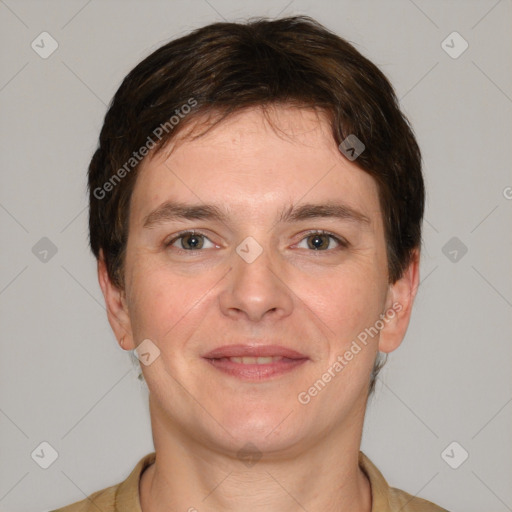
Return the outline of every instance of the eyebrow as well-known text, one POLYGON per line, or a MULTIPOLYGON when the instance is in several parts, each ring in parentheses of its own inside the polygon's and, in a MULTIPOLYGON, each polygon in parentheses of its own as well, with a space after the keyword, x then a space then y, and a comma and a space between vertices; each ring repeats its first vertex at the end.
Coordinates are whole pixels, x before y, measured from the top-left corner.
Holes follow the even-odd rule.
POLYGON ((371 224, 370 218, 361 212, 345 204, 337 202, 327 202, 329 203, 317 204, 308 203, 301 205, 293 205, 284 210, 280 217, 280 222, 296 222, 316 218, 333 218, 365 224, 371 224))
POLYGON ((221 209, 214 205, 193 205, 172 201, 166 201, 159 206, 145 217, 143 224, 143 228, 151 228, 156 225, 175 220, 197 220, 206 219, 223 222, 227 222, 227 215, 221 209))
MULTIPOLYGON (((160 205, 145 217, 143 223, 143 228, 151 228, 162 223, 178 220, 200 220, 204 219, 226 223, 228 222, 228 215, 221 209, 217 206, 212 204, 195 205, 172 201, 166 201, 160 205)), ((292 205, 284 209, 279 216, 279 222, 286 223, 298 222, 315 218, 334 218, 364 224, 371 224, 370 218, 361 212, 345 204, 338 202, 327 202, 329 203, 316 204, 308 203, 300 205, 292 205)))

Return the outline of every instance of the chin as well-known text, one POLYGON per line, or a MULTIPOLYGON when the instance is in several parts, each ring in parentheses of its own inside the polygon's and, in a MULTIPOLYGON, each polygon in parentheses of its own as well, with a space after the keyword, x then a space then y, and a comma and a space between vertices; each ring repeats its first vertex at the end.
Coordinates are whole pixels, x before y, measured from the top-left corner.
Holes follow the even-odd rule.
POLYGON ((246 445, 249 450, 251 445, 254 450, 265 453, 276 452, 286 452, 304 441, 303 430, 299 428, 296 416, 297 412, 290 407, 289 409, 283 408, 276 409, 271 415, 268 411, 262 414, 256 410, 246 411, 226 416, 222 424, 231 435, 223 431, 223 439, 222 444, 227 443, 226 449, 237 451, 246 445))

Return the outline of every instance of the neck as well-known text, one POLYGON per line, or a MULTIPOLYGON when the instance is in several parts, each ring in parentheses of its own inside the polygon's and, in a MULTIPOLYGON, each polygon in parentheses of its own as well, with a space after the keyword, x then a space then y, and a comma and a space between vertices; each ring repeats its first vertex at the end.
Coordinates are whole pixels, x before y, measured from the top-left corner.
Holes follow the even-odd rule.
POLYGON ((340 432, 332 431, 308 449, 297 450, 285 456, 263 454, 262 458, 252 465, 213 450, 158 420, 157 415, 152 415, 153 434, 157 456, 155 462, 142 475, 140 485, 140 497, 142 512, 166 512, 173 510, 196 512, 290 512, 320 510, 327 512, 371 512, 372 505, 371 490, 367 477, 359 467, 358 460, 362 429, 362 420, 352 422, 340 432))

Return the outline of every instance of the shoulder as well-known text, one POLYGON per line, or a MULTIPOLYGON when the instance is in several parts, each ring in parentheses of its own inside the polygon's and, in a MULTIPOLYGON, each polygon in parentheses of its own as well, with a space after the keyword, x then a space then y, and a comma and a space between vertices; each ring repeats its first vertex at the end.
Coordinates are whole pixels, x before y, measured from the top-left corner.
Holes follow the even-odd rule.
POLYGON ((116 512, 121 509, 124 512, 140 512, 140 505, 139 486, 141 474, 156 460, 156 453, 152 452, 142 457, 125 480, 117 484, 93 493, 84 499, 58 509, 53 510, 50 512, 116 512))
POLYGON ((400 510, 400 512, 448 512, 447 510, 431 502, 421 498, 419 498, 399 489, 393 488, 389 488, 389 499, 392 510, 400 510))
POLYGON ((120 484, 118 484, 96 492, 84 499, 52 511, 50 512, 98 512, 99 509, 103 512, 113 512, 115 509, 115 497, 120 484))
POLYGON ((447 510, 425 499, 419 498, 397 488, 390 487, 380 471, 364 453, 360 450, 359 455, 359 465, 368 478, 370 483, 372 495, 372 512, 448 512, 447 510))

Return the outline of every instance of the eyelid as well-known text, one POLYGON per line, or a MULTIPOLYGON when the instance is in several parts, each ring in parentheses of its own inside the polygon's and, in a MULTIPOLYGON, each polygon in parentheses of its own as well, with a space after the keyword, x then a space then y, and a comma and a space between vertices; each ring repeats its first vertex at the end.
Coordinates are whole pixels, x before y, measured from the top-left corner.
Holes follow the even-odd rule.
MULTIPOLYGON (((311 235, 316 234, 326 235, 331 237, 343 248, 347 248, 351 245, 347 240, 340 236, 327 230, 319 229, 314 229, 301 233, 302 237, 298 243, 302 242, 306 238, 311 235)), ((334 249, 329 250, 319 251, 313 251, 316 252, 329 252, 334 249)))
MULTIPOLYGON (((219 246, 209 238, 206 234, 199 230, 191 229, 187 229, 173 234, 169 240, 164 242, 164 247, 169 247, 175 242, 186 235, 198 235, 202 236, 208 240, 213 244, 219 246)), ((192 252, 201 252, 201 250, 188 250, 177 248, 175 250, 189 253, 192 252)))
MULTIPOLYGON (((322 235, 326 235, 332 238, 337 242, 339 247, 321 251, 313 251, 316 252, 329 252, 340 247, 345 248, 349 247, 350 243, 342 237, 329 231, 321 229, 311 229, 301 234, 301 238, 297 244, 301 242, 309 236, 316 234, 322 235)), ((200 230, 191 229, 187 229, 174 234, 172 236, 169 241, 164 242, 165 247, 170 247, 175 242, 186 235, 198 235, 202 236, 218 247, 218 245, 214 242, 204 233, 200 230)), ((202 252, 202 249, 196 250, 188 250, 177 248, 175 250, 188 253, 195 252, 202 252)))

